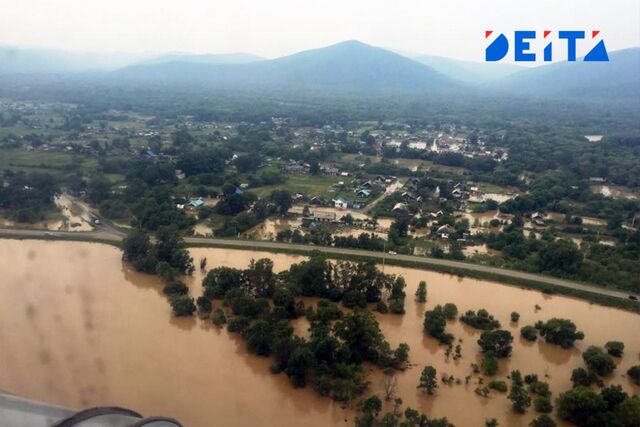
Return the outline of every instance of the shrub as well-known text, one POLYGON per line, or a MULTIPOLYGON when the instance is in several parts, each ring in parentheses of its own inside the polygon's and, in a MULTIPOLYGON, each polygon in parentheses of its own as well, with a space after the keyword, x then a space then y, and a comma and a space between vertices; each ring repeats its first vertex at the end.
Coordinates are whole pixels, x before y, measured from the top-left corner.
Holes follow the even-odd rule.
POLYGON ((478 343, 481 348, 483 353, 491 353, 498 358, 504 358, 511 355, 513 338, 509 331, 501 330, 497 330, 495 331, 487 331, 482 333, 478 342, 478 343))
POLYGON ((459 318, 462 322, 471 326, 477 329, 486 330, 490 330, 495 329, 500 327, 500 322, 494 319, 494 317, 488 313, 486 309, 480 309, 477 313, 472 310, 466 312, 459 318))
POLYGON ((627 372, 628 375, 636 385, 640 385, 640 365, 635 365, 637 366, 632 366, 627 372))
POLYGON ((539 396, 538 396, 533 400, 533 404, 535 411, 542 413, 549 413, 552 411, 553 407, 551 401, 549 397, 539 396))
POLYGON ((166 295, 170 296, 174 296, 185 295, 188 293, 188 288, 183 282, 177 281, 172 281, 165 284, 163 291, 166 295))
POLYGON ((212 322, 215 326, 220 327, 222 327, 227 321, 224 311, 220 308, 213 310, 212 318, 212 322))
POLYGON ((488 385, 489 388, 497 391, 502 393, 506 393, 508 389, 508 387, 505 381, 499 380, 492 380, 488 385))
POLYGON ((496 374, 498 370, 498 361, 496 357, 490 353, 486 353, 483 357, 481 364, 483 374, 487 376, 492 376, 496 374))
POLYGON ((584 334, 576 329, 576 325, 571 321, 567 319, 552 318, 545 323, 540 322, 535 325, 539 329, 541 334, 547 342, 561 346, 563 348, 571 348, 576 340, 581 340, 584 338, 584 334))
POLYGON ((610 341, 605 344, 605 350, 606 348, 608 354, 615 357, 622 357, 624 350, 624 343, 623 343, 619 341, 610 341))
POLYGON ((171 298, 171 301, 170 301, 173 312, 176 316, 190 316, 195 312, 196 308, 193 298, 186 295, 179 295, 171 298))
POLYGON ((232 318, 228 322, 228 328, 229 332, 237 333, 241 333, 248 327, 250 323, 250 319, 246 317, 242 316, 237 316, 232 318))
POLYGON ((454 320, 458 314, 458 310, 456 305, 452 303, 445 303, 443 307, 443 313, 446 319, 449 320, 454 320))
POLYGON ((196 303, 200 312, 206 314, 211 313, 213 306, 212 308, 212 303, 210 299, 209 299, 204 296, 201 296, 197 298, 196 303))
POLYGON ((545 414, 543 414, 534 419, 529 425, 531 427, 556 427, 556 423, 549 416, 545 414))
POLYGON ((537 331, 535 327, 528 325, 521 328, 520 333, 523 338, 528 341, 532 342, 537 340, 537 331))
POLYGON ((583 359, 590 370, 596 373, 600 376, 605 376, 611 373, 615 368, 615 364, 612 358, 600 348, 595 346, 590 346, 582 354, 583 359))

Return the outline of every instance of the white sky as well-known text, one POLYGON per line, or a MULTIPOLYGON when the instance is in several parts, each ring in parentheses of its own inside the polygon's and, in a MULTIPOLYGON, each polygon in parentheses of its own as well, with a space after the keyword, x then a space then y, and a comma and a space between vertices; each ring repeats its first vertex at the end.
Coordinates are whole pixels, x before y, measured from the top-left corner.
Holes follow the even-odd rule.
MULTIPOLYGON (((405 52, 431 54, 471 60, 483 60, 485 43, 484 30, 489 29, 507 33, 511 41, 514 29, 558 30, 565 29, 600 30, 609 51, 640 45, 640 0, 334 0, 31 0, 0 0, 0 45, 53 48, 75 51, 149 53, 180 51, 203 53, 247 52, 266 57, 275 57, 350 39, 405 52)), ((578 54, 586 53, 587 47, 578 50, 578 54)))

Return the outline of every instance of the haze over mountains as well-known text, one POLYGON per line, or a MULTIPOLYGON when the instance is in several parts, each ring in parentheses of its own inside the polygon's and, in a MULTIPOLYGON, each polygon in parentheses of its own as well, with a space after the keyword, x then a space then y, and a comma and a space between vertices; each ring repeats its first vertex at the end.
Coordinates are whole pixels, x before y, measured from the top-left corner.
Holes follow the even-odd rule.
POLYGON ((631 48, 609 53, 610 62, 604 63, 564 62, 527 68, 505 63, 478 63, 425 55, 410 58, 391 51, 355 41, 347 41, 326 47, 308 50, 275 59, 265 59, 249 54, 200 55, 177 53, 142 58, 129 55, 74 54, 58 51, 0 48, 0 73, 5 76, 14 74, 48 73, 63 76, 69 73, 82 73, 85 78, 108 81, 122 81, 128 84, 199 85, 213 89, 235 89, 271 91, 308 91, 326 93, 350 93, 419 94, 485 92, 527 96, 564 97, 584 97, 588 95, 628 98, 640 98, 640 48, 631 48))

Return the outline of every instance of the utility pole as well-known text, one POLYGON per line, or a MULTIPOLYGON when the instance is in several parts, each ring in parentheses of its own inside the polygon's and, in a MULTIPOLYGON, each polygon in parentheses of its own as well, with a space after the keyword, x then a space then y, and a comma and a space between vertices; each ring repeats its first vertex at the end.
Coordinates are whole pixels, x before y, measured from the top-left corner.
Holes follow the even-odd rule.
POLYGON ((383 261, 382 272, 384 273, 385 266, 386 248, 386 240, 383 240, 383 261))

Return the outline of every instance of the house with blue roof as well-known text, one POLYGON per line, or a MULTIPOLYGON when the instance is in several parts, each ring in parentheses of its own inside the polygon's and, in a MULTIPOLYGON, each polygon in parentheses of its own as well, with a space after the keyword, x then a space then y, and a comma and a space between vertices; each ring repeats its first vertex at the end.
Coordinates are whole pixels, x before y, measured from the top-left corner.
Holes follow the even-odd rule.
POLYGON ((201 196, 199 198, 191 200, 188 204, 188 206, 194 208, 198 208, 204 205, 204 201, 201 196))

